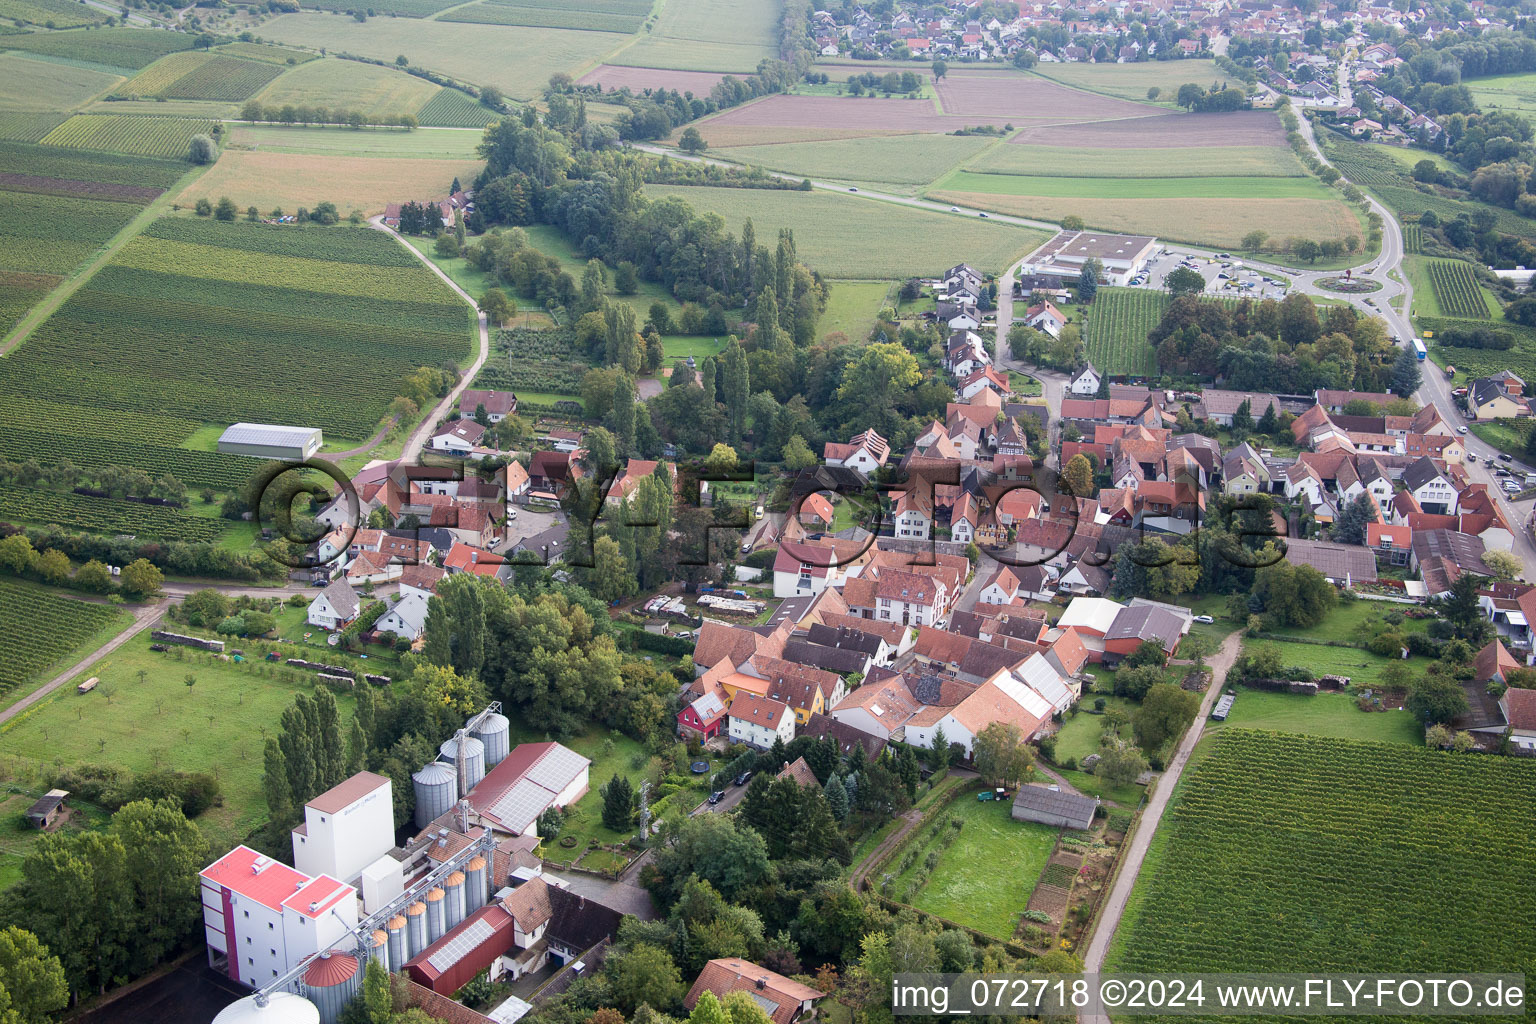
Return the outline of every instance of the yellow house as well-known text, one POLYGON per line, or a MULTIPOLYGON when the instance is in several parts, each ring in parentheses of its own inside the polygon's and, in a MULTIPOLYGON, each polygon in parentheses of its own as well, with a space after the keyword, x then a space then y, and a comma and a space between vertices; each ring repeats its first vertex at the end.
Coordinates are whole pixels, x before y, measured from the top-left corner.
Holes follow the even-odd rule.
POLYGON ((1484 420, 1530 416, 1530 408, 1526 400, 1516 392, 1512 395, 1497 379, 1483 378, 1472 382, 1468 397, 1468 408, 1474 419, 1484 420))

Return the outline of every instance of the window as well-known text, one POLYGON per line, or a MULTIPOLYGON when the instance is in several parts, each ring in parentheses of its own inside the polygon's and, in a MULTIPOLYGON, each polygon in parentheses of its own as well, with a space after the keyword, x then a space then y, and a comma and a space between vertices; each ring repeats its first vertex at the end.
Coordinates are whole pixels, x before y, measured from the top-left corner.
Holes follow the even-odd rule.
POLYGON ((269 922, 269 930, 273 930, 275 926, 272 922, 269 922))
POLYGON ((254 962, 253 958, 248 958, 248 965, 249 965, 253 966, 254 962))
POLYGON ((244 917, 249 920, 249 911, 244 911, 244 917))
POLYGON ((276 956, 276 952, 275 948, 269 950, 270 955, 274 957, 276 956))

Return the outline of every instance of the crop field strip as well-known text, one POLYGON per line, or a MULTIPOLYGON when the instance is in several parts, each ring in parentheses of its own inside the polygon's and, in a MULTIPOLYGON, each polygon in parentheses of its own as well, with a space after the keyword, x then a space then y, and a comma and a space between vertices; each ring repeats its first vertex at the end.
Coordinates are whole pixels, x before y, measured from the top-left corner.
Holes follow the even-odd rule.
POLYGON ((120 534, 171 541, 211 543, 227 528, 223 520, 198 516, 173 508, 117 499, 92 497, 69 492, 12 486, 0 492, 0 517, 13 522, 17 520, 101 533, 120 534))
POLYGON ((119 87, 115 94, 125 97, 150 97, 170 99, 203 99, 235 102, 250 98, 288 69, 284 66, 267 61, 251 60, 204 51, 183 51, 169 55, 147 68, 119 87))
POLYGON ((613 58, 613 63, 685 70, 751 73, 762 58, 777 58, 779 5, 755 0, 667 0, 652 30, 613 58))
POLYGON ((137 156, 159 157, 171 159, 186 157, 193 134, 211 134, 216 122, 210 120, 176 117, 142 117, 106 114, 76 114, 41 139, 43 145, 65 148, 99 150, 137 156))
POLYGON ((0 112, 0 140, 36 143, 65 121, 69 115, 61 113, 0 112))
POLYGON ((318 105, 337 110, 355 110, 372 119, 416 112, 441 91, 439 86, 400 70, 336 58, 311 62, 290 70, 258 93, 255 98, 268 108, 289 105, 318 105))
POLYGON ((588 3, 554 4, 509 2, 505 0, 483 0, 443 13, 436 20, 630 33, 639 32, 651 7, 649 1, 632 3, 588 3), (622 10, 606 10, 598 8, 626 8, 622 10))
POLYGON ((1443 313, 1448 317, 1463 319, 1490 319, 1491 315, 1479 284, 1473 275, 1469 265, 1459 260, 1432 259, 1426 261, 1428 274, 1435 299, 1443 313))
POLYGON ((420 124, 424 126, 463 128, 480 128, 491 122, 499 119, 500 115, 486 107, 476 99, 457 89, 444 87, 421 107, 416 115, 420 124))
POLYGON ((89 69, 25 54, 0 53, 0 111, 7 117, 24 112, 63 112, 71 110, 112 89, 120 80, 119 75, 98 69, 89 69))
POLYGON ((1292 152, 1277 146, 1211 146, 1192 149, 1145 148, 1110 150, 1049 146, 995 145, 967 164, 965 169, 976 172, 1035 176, 1069 176, 1105 178, 1302 177, 1307 172, 1292 152))
POLYGON ((1143 874, 1124 923, 1126 934, 1107 969, 1152 974, 1204 971, 1420 972, 1432 963, 1437 971, 1531 972, 1536 965, 1536 831, 1515 824, 1536 820, 1536 761, 1458 754, 1399 745, 1232 729, 1215 736, 1215 747, 1189 774, 1155 843, 1156 870, 1143 874))
POLYGON ((1405 252, 1411 254, 1417 254, 1422 252, 1422 227, 1416 223, 1410 223, 1402 226, 1405 252))
POLYGON ((39 25, 47 25, 51 28, 66 29, 98 24, 109 16, 108 12, 71 0, 0 0, 0 17, 22 20, 39 25))
MULTIPOLYGON (((470 342, 468 311, 450 291, 385 234, 346 227, 300 229, 168 218, 149 226, 0 365, 0 393, 24 394, 59 406, 85 406, 73 420, 90 424, 93 409, 147 416, 171 415, 192 422, 289 422, 322 427, 333 439, 366 439, 372 432, 408 371, 464 358, 470 342)), ((189 483, 228 483, 228 464, 214 455, 181 450, 168 437, 157 448, 189 483)), ((116 431, 82 435, 112 449, 120 446, 116 431)))
POLYGON ((77 59, 118 68, 135 69, 143 68, 169 53, 194 48, 196 38, 193 34, 151 29, 112 28, 108 29, 94 29, 88 32, 48 33, 34 33, 6 36, 3 41, 4 48, 77 59))
POLYGON ((301 50, 255 42, 235 42, 218 48, 218 54, 285 65, 302 63, 319 58, 319 55, 301 50))
POLYGON ((47 668, 55 666, 75 648, 123 616, 122 612, 110 605, 90 603, 58 595, 40 588, 0 579, 0 667, 0 694, 35 679, 47 668))
MULTIPOLYGON (((369 5, 369 10, 380 16, 401 16, 413 18, 427 18, 463 0, 382 0, 369 5)), ((301 5, 306 8, 324 11, 343 12, 353 8, 349 0, 309 0, 301 5)))

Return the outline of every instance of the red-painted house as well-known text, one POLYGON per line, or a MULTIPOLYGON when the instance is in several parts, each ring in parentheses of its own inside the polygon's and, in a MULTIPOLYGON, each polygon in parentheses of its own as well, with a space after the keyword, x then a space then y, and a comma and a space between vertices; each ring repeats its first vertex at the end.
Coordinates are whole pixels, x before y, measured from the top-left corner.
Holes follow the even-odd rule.
POLYGON ((680 731, 691 732, 706 740, 725 730, 727 708, 721 695, 717 690, 711 690, 684 707, 677 717, 680 731))

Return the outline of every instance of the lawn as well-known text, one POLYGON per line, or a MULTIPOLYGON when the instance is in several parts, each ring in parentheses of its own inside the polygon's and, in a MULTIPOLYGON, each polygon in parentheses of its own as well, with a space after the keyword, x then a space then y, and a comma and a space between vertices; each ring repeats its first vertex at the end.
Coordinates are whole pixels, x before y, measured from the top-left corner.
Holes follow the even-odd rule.
POLYGON ((476 133, 453 129, 421 128, 411 131, 400 129, 364 129, 258 125, 240 125, 233 128, 227 149, 280 153, 327 155, 347 157, 402 157, 475 160, 480 137, 476 133))
POLYGON ((822 336, 840 331, 850 342, 858 343, 867 339, 875 324, 879 310, 893 302, 896 282, 876 281, 838 281, 832 285, 827 307, 818 325, 822 336))
POLYGON ((106 643, 129 625, 132 618, 127 610, 109 605, 82 602, 69 592, 12 579, 0 579, 0 706, 7 706, 31 692, 32 686, 45 681, 53 674, 106 643))
MULTIPOLYGON (((1378 682, 1380 670, 1391 661, 1362 649, 1262 639, 1248 639, 1244 641, 1245 650, 1260 647, 1272 647, 1278 652, 1283 667, 1305 667, 1315 675, 1339 675, 1348 677, 1355 686, 1370 686, 1378 682)), ((1422 664, 1410 660, 1409 665, 1416 670, 1422 668, 1422 664)))
MULTIPOLYGON (((929 822, 959 818, 964 822, 959 838, 941 853, 941 858, 925 886, 907 902, 921 909, 1002 939, 1011 939, 1018 919, 1053 849, 1060 829, 1039 824, 1015 821, 1011 816, 1011 800, 979 802, 971 793, 964 793, 936 814, 926 819, 924 827, 913 833, 913 842, 925 841, 929 822)), ((925 855, 920 853, 912 867, 898 879, 894 890, 899 896, 904 882, 921 869, 925 855)), ((891 866, 899 866, 900 854, 891 866)))
POLYGON ((254 98, 265 107, 280 107, 284 105, 323 105, 332 110, 358 111, 369 117, 415 113, 438 92, 438 87, 432 83, 395 69, 336 58, 308 61, 286 72, 254 98))
POLYGON ((1423 745, 1423 730, 1413 716, 1402 710, 1367 712, 1357 709, 1353 697, 1340 693, 1322 693, 1312 696, 1262 691, 1241 688, 1226 722, 1210 721, 1206 727, 1211 730, 1249 728, 1336 738, 1423 745))
POLYGON ((365 215, 381 214, 390 202, 401 201, 402 197, 446 195, 452 180, 470 181, 483 167, 483 161, 470 157, 451 159, 366 156, 339 156, 239 150, 225 152, 217 163, 177 197, 187 207, 203 197, 215 202, 221 197, 230 196, 242 211, 254 204, 263 214, 279 207, 291 212, 299 206, 312 207, 323 200, 335 203, 344 218, 355 210, 365 215))
POLYGON ((1536 856, 1536 832, 1508 825, 1536 817, 1536 765, 1523 759, 1455 754, 1397 745, 1231 729, 1214 737, 1214 746, 1188 774, 1159 830, 1110 952, 1106 970, 1166 975, 1183 971, 1409 972, 1426 970, 1528 972, 1536 957, 1534 929, 1487 927, 1488 920, 1530 920, 1536 913, 1536 887, 1531 887, 1528 866, 1536 856))
POLYGON ((1155 86, 1162 91, 1155 103, 1172 107, 1179 87, 1184 83, 1195 82, 1206 88, 1212 81, 1223 81, 1228 78, 1211 59, 1189 59, 1173 61, 1152 61, 1124 64, 1103 64, 1065 63, 1036 65, 1035 72, 1045 78, 1081 89, 1134 101, 1147 102, 1148 89, 1155 86))
POLYGON ((261 33, 273 41, 323 47, 389 61, 403 54, 416 66, 429 68, 478 85, 495 85, 513 98, 527 100, 539 94, 553 72, 576 73, 627 41, 627 36, 604 32, 484 25, 405 19, 373 18, 362 24, 345 15, 302 13, 283 15, 263 24, 261 33))
MULTIPOLYGON (((1319 625, 1304 629, 1278 629, 1273 632, 1288 635, 1302 635, 1310 639, 1335 641, 1362 642, 1381 629, 1384 624, 1384 616, 1393 611, 1402 612, 1402 606, 1364 600, 1338 604, 1319 625)), ((1393 627, 1401 633, 1425 632, 1428 628, 1430 618, 1416 619, 1405 617, 1393 627)), ((1216 611, 1206 609, 1207 614, 1218 615, 1216 611)), ((1224 598, 1221 603, 1224 608, 1224 598)))
POLYGON ((1464 82, 1478 106, 1486 110, 1509 110, 1528 115, 1536 114, 1536 73, 1527 72, 1468 79, 1464 82))
MULTIPOLYGON (((38 785, 24 788, 12 782, 5 793, 0 793, 0 893, 20 882, 22 861, 32 851, 43 834, 26 819, 26 810, 52 786, 38 785)), ((71 797, 68 802, 69 820, 59 828, 66 831, 103 829, 111 822, 108 813, 99 807, 71 797)))
POLYGON ((971 171, 1023 175, 1074 175, 1078 177, 1143 179, 1150 178, 1186 179, 1209 176, 1300 177, 1307 173, 1292 151, 1279 146, 1218 146, 1187 148, 1084 148, 1007 144, 990 148, 966 165, 971 171))
POLYGON ((1097 796, 1106 802, 1118 805, 1127 809, 1135 809, 1140 803, 1145 794, 1145 787, 1134 783, 1121 786, 1112 785, 1095 775, 1080 771, 1057 771, 1069 784, 1082 793, 1092 796, 1097 796))
MULTIPOLYGON (((1093 708, 1097 697, 1085 697, 1078 713, 1065 719, 1056 735, 1057 741, 1055 755, 1058 763, 1069 758, 1079 762, 1085 757, 1097 751, 1106 720, 1105 715, 1087 709, 1093 708)), ((1106 709, 1118 707, 1130 715, 1138 707, 1137 703, 1126 698, 1106 696, 1106 709)))
POLYGON ((691 357, 701 364, 706 357, 717 354, 723 349, 725 339, 720 338, 673 335, 663 336, 664 366, 670 367, 673 362, 691 357))
POLYGON ((1477 437, 1501 451, 1520 458, 1526 457, 1527 451, 1526 445, 1531 428, 1529 421, 1502 419, 1475 423, 1470 428, 1477 437))
POLYGON ((667 0, 653 29, 609 59, 609 63, 633 66, 702 71, 753 72, 761 59, 779 57, 778 40, 779 5, 755 0, 667 0))
POLYGON ((832 278, 900 278, 932 274, 963 261, 989 273, 999 272, 1047 239, 1046 233, 1032 229, 915 209, 822 191, 755 190, 694 186, 648 185, 645 192, 650 196, 677 195, 689 202, 696 210, 718 212, 733 225, 750 216, 759 238, 775 237, 778 228, 787 227, 794 231, 799 256, 811 267, 832 278))
MULTIPOLYGON (((214 847, 223 848, 241 840, 267 819, 261 788, 263 736, 275 732, 275 724, 296 693, 314 688, 307 672, 290 682, 292 671, 258 663, 235 664, 177 647, 166 653, 150 652, 148 633, 134 638, 88 671, 102 682, 91 694, 79 695, 67 685, 42 704, 10 722, 3 729, 3 746, 31 770, 48 774, 63 766, 107 762, 135 772, 158 766, 213 774, 221 783, 224 802, 198 819, 214 847), (195 677, 195 686, 184 682, 188 674, 195 677)), ((349 728, 354 699, 338 693, 343 737, 349 728)))
POLYGON ((882 137, 733 147, 709 150, 712 156, 819 179, 893 185, 924 185, 992 146, 1000 145, 999 140, 984 136, 957 136, 930 134, 915 134, 882 137))
POLYGON ((0 54, 0 107, 7 111, 62 111, 72 109, 92 98, 113 88, 122 78, 101 72, 9 54, 0 54))

